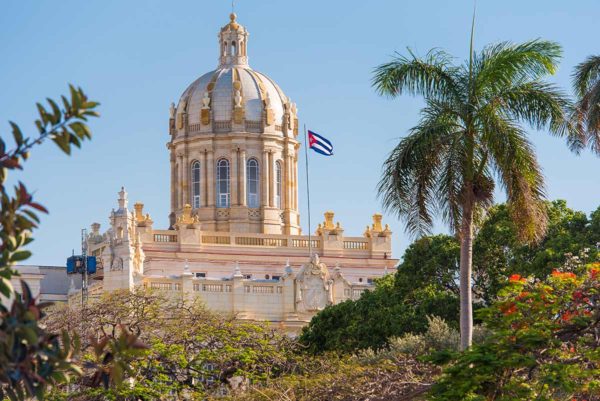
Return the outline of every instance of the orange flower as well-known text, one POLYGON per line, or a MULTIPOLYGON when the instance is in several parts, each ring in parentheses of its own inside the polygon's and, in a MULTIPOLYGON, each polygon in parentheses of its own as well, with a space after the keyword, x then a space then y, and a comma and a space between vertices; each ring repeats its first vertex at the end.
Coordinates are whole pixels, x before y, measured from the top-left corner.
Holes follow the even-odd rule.
POLYGON ((590 274, 592 279, 596 279, 600 277, 600 268, 592 268, 590 274))
POLYGON ((501 308, 502 313, 506 316, 512 314, 517 311, 517 307, 515 303, 511 303, 509 304, 503 305, 501 308))
POLYGON ((570 311, 566 311, 562 314, 561 319, 566 322, 567 322, 571 320, 573 316, 577 315, 577 313, 574 313, 570 311))
POLYGON ((557 270, 555 270, 552 272, 552 276, 557 278, 564 279, 575 279, 576 277, 576 275, 574 273, 570 272, 561 272, 557 270))
POLYGON ((509 277, 509 282, 514 283, 525 283, 526 281, 527 280, 520 275, 518 274, 514 274, 509 277))

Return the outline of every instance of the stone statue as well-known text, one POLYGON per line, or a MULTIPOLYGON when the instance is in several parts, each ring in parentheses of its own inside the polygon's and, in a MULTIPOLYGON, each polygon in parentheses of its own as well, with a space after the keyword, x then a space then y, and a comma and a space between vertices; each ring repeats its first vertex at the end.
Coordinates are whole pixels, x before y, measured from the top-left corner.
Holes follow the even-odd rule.
POLYGON ((237 89, 235 93, 235 99, 234 97, 235 103, 235 107, 240 108, 242 107, 241 101, 242 103, 242 98, 241 93, 239 89, 237 89))
POLYGON ((208 92, 205 92, 202 100, 203 104, 203 109, 209 109, 210 107, 210 100, 211 100, 208 92))
POLYGON ((172 102, 170 106, 170 117, 171 119, 175 118, 176 111, 175 106, 176 105, 172 102))

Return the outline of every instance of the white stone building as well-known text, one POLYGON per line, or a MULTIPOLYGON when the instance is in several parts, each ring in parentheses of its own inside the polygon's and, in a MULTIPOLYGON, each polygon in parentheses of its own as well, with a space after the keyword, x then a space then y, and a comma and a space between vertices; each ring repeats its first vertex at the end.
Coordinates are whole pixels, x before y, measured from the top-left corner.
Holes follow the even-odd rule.
POLYGON ((291 328, 302 326, 320 309, 347 299, 355 299, 372 285, 372 280, 392 270, 397 262, 391 255, 391 232, 387 225, 382 226, 381 215, 375 213, 363 236, 347 237, 340 223, 335 224, 333 212, 325 212, 325 221, 318 226, 310 241, 314 256, 309 259, 309 237, 301 233, 298 206, 298 158, 299 152, 297 107, 273 80, 249 67, 247 51, 248 33, 232 13, 230 22, 221 29, 219 36, 219 67, 196 80, 184 91, 177 105, 172 104, 170 111, 168 148, 171 162, 171 210, 168 229, 157 229, 149 215, 144 213, 142 203, 136 203, 133 210, 129 210, 127 194, 123 188, 119 193, 118 208, 111 212, 109 229, 102 234, 98 223, 93 224, 88 240, 88 253, 98 257, 100 267, 91 288, 91 294, 142 285, 188 296, 200 296, 209 307, 219 311, 236 313, 239 318, 280 322, 291 328))

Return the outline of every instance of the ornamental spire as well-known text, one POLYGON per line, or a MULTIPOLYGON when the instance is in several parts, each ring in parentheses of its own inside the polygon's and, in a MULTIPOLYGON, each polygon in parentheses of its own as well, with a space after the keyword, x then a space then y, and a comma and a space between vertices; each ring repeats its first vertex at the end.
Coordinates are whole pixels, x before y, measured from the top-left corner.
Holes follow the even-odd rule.
POLYGON ((248 66, 247 51, 247 40, 249 35, 245 28, 236 21, 237 16, 233 11, 230 15, 230 22, 221 29, 219 37, 220 45, 220 67, 243 66, 248 66))

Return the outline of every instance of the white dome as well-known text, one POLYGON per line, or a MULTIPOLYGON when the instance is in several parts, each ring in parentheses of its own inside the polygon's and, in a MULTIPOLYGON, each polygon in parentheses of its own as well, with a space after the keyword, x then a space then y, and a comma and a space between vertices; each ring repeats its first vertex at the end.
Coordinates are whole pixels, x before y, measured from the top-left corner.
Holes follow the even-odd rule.
POLYGON ((230 23, 223 27, 219 35, 219 67, 215 70, 204 74, 190 85, 183 93, 176 108, 171 110, 171 119, 177 117, 177 123, 171 128, 180 133, 194 133, 226 132, 243 129, 255 132, 265 132, 265 128, 272 127, 267 130, 285 131, 291 127, 290 119, 296 119, 296 109, 280 88, 267 76, 251 69, 248 64, 247 43, 249 34, 244 27, 237 23, 235 14, 232 14, 230 23))
POLYGON ((177 107, 177 113, 187 113, 189 125, 200 123, 201 110, 203 106, 203 99, 208 92, 210 99, 210 107, 213 122, 226 121, 231 121, 235 102, 233 85, 234 77, 241 82, 241 89, 242 103, 244 107, 246 121, 258 122, 262 121, 265 101, 269 97, 271 108, 274 113, 275 124, 281 125, 284 113, 284 104, 288 103, 288 99, 278 85, 265 75, 255 71, 248 67, 237 66, 233 67, 222 67, 203 75, 195 81, 183 92, 177 107), (213 82, 212 92, 208 87, 213 82))

